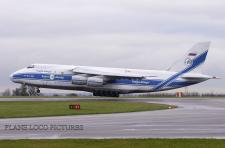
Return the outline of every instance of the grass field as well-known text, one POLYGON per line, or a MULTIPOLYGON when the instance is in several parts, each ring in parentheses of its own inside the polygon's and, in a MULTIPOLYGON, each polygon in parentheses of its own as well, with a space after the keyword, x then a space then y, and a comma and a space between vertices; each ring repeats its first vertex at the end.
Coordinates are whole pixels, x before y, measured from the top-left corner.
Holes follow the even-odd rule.
POLYGON ((74 140, 70 139, 72 140, 67 139, 69 140, 16 140, 12 141, 8 140, 4 141, 0 141, 0 147, 3 148, 69 148, 73 147, 80 148, 115 148, 119 147, 124 148, 224 148, 225 146, 225 140, 205 139, 120 139, 98 140, 80 140, 76 139, 74 140))
MULTIPOLYGON (((81 101, 75 102, 77 101, 70 102, 72 101, 61 101, 55 102, 51 101, 47 102, 34 102, 30 101, 20 102, 12 101, 14 102, 0 102, 0 118, 6 118, 27 117, 37 117, 54 116, 75 115, 99 114, 120 113, 128 112, 147 111, 158 110, 167 109, 170 107, 169 105, 141 103, 133 102, 109 101, 81 101), (78 110, 69 109, 70 104, 80 104, 82 109, 78 110)), ((176 106, 170 106, 173 108, 176 106)))

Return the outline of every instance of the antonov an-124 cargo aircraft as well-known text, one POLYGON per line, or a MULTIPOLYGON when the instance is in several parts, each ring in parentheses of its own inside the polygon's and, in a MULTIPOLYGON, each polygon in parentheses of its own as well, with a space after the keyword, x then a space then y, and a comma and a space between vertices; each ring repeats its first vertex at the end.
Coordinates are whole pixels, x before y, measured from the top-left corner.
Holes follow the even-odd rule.
POLYGON ((38 93, 40 93, 39 88, 64 89, 62 90, 76 90, 83 91, 92 92, 94 96, 100 96, 119 97, 120 94, 137 93, 155 92, 175 89, 185 87, 203 82, 207 80, 217 78, 212 76, 206 75, 201 73, 200 68, 205 62, 210 44, 210 42, 203 42, 195 45, 188 51, 182 59, 176 61, 176 63, 166 70, 145 70, 137 69, 115 68, 96 67, 82 66, 62 65, 44 64, 33 64, 27 67, 17 71, 9 76, 11 81, 22 84, 28 86, 35 87, 38 93))

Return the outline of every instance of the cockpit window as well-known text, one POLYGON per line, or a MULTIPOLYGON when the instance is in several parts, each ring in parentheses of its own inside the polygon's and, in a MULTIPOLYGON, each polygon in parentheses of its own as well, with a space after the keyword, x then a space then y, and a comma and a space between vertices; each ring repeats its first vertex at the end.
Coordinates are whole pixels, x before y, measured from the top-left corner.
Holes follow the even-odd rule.
POLYGON ((27 67, 29 69, 34 68, 34 65, 31 65, 27 67))

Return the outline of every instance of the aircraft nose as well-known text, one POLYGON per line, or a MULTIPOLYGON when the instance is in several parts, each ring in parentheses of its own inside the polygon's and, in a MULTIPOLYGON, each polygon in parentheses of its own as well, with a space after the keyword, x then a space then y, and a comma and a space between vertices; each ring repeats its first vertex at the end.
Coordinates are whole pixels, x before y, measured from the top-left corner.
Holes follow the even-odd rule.
POLYGON ((11 81, 14 81, 14 77, 13 79, 15 73, 12 73, 9 77, 11 81))

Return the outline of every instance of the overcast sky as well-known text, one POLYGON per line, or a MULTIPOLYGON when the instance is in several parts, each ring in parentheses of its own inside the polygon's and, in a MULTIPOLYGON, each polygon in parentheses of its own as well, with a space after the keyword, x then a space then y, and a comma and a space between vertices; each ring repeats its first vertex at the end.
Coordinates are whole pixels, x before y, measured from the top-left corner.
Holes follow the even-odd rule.
POLYGON ((0 65, 1 70, 0 79, 0 91, 18 86, 9 81, 9 74, 32 63, 43 63, 97 66, 146 69, 166 69, 194 44, 201 41, 211 41, 212 43, 208 58, 204 66, 203 70, 205 74, 220 76, 222 80, 211 80, 202 84, 197 85, 191 88, 193 90, 198 89, 209 91, 215 91, 224 92, 225 84, 225 6, 225 0, 120 0, 0 0, 0 54, 1 52, 0 65))

